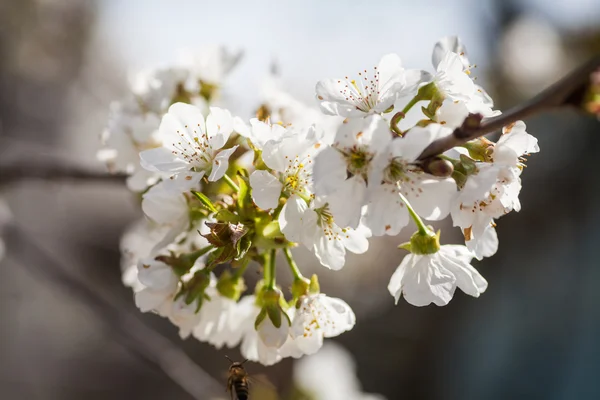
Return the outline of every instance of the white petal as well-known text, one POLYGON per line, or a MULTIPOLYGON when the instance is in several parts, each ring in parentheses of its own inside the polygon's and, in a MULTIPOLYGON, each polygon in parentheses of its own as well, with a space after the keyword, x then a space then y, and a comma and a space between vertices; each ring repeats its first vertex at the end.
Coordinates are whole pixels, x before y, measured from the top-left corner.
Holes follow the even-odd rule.
POLYGON ((440 253, 444 263, 445 268, 449 270, 456 278, 456 285, 465 293, 473 297, 477 297, 486 290, 488 284, 486 280, 480 275, 478 271, 469 264, 460 259, 455 257, 452 255, 445 254, 444 246, 442 246, 440 253))
POLYGON ((444 268, 436 253, 435 255, 416 256, 420 257, 412 268, 406 270, 403 279, 403 295, 407 302, 416 306, 425 306, 433 303, 439 306, 447 305, 452 298, 456 287, 454 276, 444 268))
POLYGON ((406 133, 404 137, 396 138, 392 141, 392 147, 393 155, 401 158, 407 162, 414 162, 427 146, 433 141, 434 127, 423 127, 415 126, 406 133))
POLYGON ((345 265, 345 257, 346 251, 342 241, 338 239, 333 239, 326 235, 321 231, 315 239, 314 248, 314 252, 317 257, 323 266, 333 270, 340 270, 345 265))
POLYGON ((351 330, 354 326, 356 322, 356 317, 350 306, 344 301, 338 298, 334 298, 323 295, 320 296, 323 296, 321 300, 325 309, 326 316, 326 321, 322 324, 321 328, 323 331, 324 337, 328 338, 337 336, 344 332, 351 330))
POLYGON ((395 300, 396 305, 402 295, 403 279, 407 269, 412 268, 417 260, 416 256, 412 254, 407 254, 402 260, 400 264, 395 271, 392 276, 388 285, 388 290, 395 300))
POLYGON ((369 232, 370 237, 370 231, 365 227, 361 225, 356 229, 347 228, 342 230, 341 239, 345 248, 349 251, 355 254, 362 254, 368 251, 369 244, 368 240, 365 235, 365 231, 369 232))
POLYGON ((289 325, 287 320, 282 314, 281 319, 281 324, 279 328, 275 327, 268 316, 259 324, 258 329, 258 334, 263 343, 268 347, 276 348, 280 348, 284 344, 287 339, 289 332, 289 325))
POLYGON ((407 210, 399 196, 397 186, 388 184, 382 184, 375 186, 369 186, 370 190, 367 210, 364 216, 364 223, 372 232, 374 236, 381 236, 385 234, 395 236, 408 224, 409 218, 407 210))
POLYGON ((362 206, 366 204, 367 191, 367 187, 366 183, 361 176, 355 176, 346 180, 339 186, 337 190, 330 195, 325 197, 325 201, 329 204, 329 208, 334 218, 336 224, 341 227, 345 227, 356 228, 360 222, 362 206))
POLYGON ((230 112, 227 110, 216 107, 210 107, 210 113, 206 120, 206 126, 209 142, 214 150, 220 149, 224 146, 233 130, 233 119, 230 112))
POLYGON ((169 293, 162 291, 158 291, 148 288, 146 288, 136 293, 135 294, 135 302, 137 307, 143 312, 147 312, 159 309, 169 298, 169 293))
POLYGON ((252 198, 257 206, 265 210, 277 207, 283 186, 281 182, 277 178, 267 171, 261 170, 256 170, 251 174, 249 179, 252 190, 252 198))
POLYGON ((320 195, 327 195, 332 193, 338 189, 343 184, 347 177, 347 167, 346 162, 342 154, 337 150, 332 147, 327 147, 315 157, 314 164, 313 175, 316 193, 320 195))
POLYGON ((213 182, 221 179, 226 172, 228 168, 229 164, 229 157, 234 153, 238 146, 237 144, 231 148, 220 151, 215 157, 213 161, 213 164, 210 176, 209 175, 208 180, 213 182))
POLYGON ((158 172, 173 172, 171 173, 181 172, 189 169, 189 165, 183 160, 176 156, 172 151, 164 147, 155 148, 140 152, 140 163, 142 167, 149 171, 158 172))
POLYGON ((279 216, 279 222, 281 231, 289 241, 305 244, 309 249, 313 245, 315 238, 313 234, 317 229, 317 216, 315 212, 309 208, 305 201, 296 195, 292 195, 285 204, 279 216))
POLYGON ((375 110, 378 112, 382 112, 391 106, 397 97, 398 93, 403 89, 406 83, 406 79, 404 69, 400 57, 395 54, 388 54, 383 57, 379 63, 378 68, 379 79, 378 86, 378 96, 379 100, 375 110))
POLYGON ((486 228, 481 235, 476 236, 471 240, 466 242, 467 247, 474 252, 477 259, 480 260, 485 257, 490 257, 494 255, 498 250, 499 242, 495 228, 488 224, 486 228))
POLYGON ((328 115, 337 115, 345 117, 365 116, 365 113, 357 108, 351 101, 347 100, 346 89, 347 82, 345 80, 331 79, 318 81, 316 88, 317 97, 320 102, 320 107, 323 112, 328 115))
POLYGON ((446 36, 439 41, 435 44, 432 56, 432 61, 433 65, 436 69, 446 53, 451 52, 455 53, 460 56, 464 67, 465 61, 468 67, 468 61, 466 52, 466 48, 457 36, 446 36))
POLYGON ((408 191, 407 198, 417 213, 417 214, 426 219, 435 221, 443 219, 448 215, 455 199, 458 193, 456 183, 453 179, 449 178, 444 179, 431 176, 427 174, 420 174, 419 180, 417 181, 416 190, 412 191, 408 191))

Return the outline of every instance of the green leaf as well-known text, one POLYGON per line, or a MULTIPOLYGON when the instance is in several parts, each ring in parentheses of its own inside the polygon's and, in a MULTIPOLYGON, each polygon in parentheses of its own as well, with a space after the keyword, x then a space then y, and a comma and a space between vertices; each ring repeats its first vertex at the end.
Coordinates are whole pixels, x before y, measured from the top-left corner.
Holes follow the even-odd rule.
POLYGON ((238 171, 236 176, 239 183, 239 189, 237 201, 239 209, 244 216, 248 216, 248 213, 252 210, 253 204, 251 196, 251 188, 250 188, 248 175, 246 170, 243 169, 238 171))
POLYGON ((218 211, 217 209, 208 197, 202 193, 197 191, 192 191, 192 193, 202 204, 205 208, 214 213, 217 213, 218 211))

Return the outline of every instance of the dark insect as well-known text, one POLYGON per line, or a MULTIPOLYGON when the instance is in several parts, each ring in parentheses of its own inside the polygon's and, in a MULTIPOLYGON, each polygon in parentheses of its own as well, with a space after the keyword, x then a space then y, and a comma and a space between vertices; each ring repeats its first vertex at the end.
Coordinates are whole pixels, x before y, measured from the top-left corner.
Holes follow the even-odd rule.
POLYGON ((227 383, 227 391, 230 392, 231 399, 234 400, 234 392, 237 400, 248 400, 249 396, 249 384, 250 380, 248 375, 243 366, 244 363, 248 361, 247 359, 242 362, 235 362, 231 360, 227 355, 226 357, 231 363, 228 373, 229 375, 227 383))

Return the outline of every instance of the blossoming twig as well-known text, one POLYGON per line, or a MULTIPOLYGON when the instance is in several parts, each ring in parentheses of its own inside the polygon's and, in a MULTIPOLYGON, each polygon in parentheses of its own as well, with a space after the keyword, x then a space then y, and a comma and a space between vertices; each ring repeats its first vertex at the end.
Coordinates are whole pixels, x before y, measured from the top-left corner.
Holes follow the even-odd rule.
POLYGON ((590 85, 591 74, 600 67, 600 56, 594 58, 545 90, 530 100, 521 104, 498 116, 487 119, 484 123, 480 123, 482 116, 477 114, 471 114, 467 117, 462 125, 454 130, 453 134, 437 140, 430 144, 417 159, 422 161, 436 155, 441 154, 448 150, 489 133, 499 130, 512 123, 530 116, 539 112, 558 107, 571 106, 580 107, 586 88, 590 85))

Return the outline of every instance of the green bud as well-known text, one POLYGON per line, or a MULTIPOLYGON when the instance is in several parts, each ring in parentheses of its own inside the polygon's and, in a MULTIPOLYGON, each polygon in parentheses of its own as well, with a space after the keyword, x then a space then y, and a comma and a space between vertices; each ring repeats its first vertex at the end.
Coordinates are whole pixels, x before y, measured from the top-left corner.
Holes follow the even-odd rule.
POLYGON ((200 86, 200 90, 199 94, 207 101, 210 102, 210 101, 216 93, 218 89, 218 86, 214 84, 205 81, 199 80, 200 86))
POLYGON ((290 323, 289 318, 282 308, 281 302, 282 298, 281 293, 279 289, 262 289, 262 308, 255 322, 255 329, 259 329, 257 328, 267 315, 275 327, 280 328, 282 321, 282 312, 284 315, 289 325, 290 323))
POLYGON ((437 177, 446 177, 451 176, 454 170, 454 164, 448 160, 437 157, 433 157, 425 162, 423 165, 423 169, 428 173, 437 177))
POLYGON ((315 274, 313 274, 310 280, 309 291, 311 294, 315 294, 320 293, 320 285, 318 280, 318 276, 315 274))
POLYGON ((420 232, 418 231, 414 234, 412 236, 410 240, 410 249, 411 253, 416 254, 433 254, 439 251, 440 247, 439 238, 440 231, 436 234, 431 229, 426 232, 420 232))
POLYGON ((468 150, 470 157, 474 160, 486 162, 491 162, 494 147, 494 143, 483 137, 479 137, 464 144, 463 146, 468 150))
POLYGON ((189 305, 196 301, 198 302, 198 306, 196 312, 201 308, 203 301, 205 297, 205 289, 209 286, 210 282, 210 275, 203 270, 196 272, 192 278, 184 285, 179 295, 184 295, 185 303, 189 305))
POLYGON ((186 253, 176 256, 171 251, 171 255, 161 255, 156 257, 155 259, 164 263, 172 267, 173 271, 179 276, 183 276, 190 270, 197 260, 198 258, 214 249, 214 246, 208 246, 193 252, 186 253))
POLYGON ((217 289, 221 295, 236 301, 240 298, 242 293, 245 289, 244 280, 231 274, 229 270, 225 270, 221 275, 217 283, 217 289))
POLYGON ((311 281, 303 277, 301 278, 295 279, 292 284, 291 292, 294 299, 297 299, 307 294, 311 283, 311 281))

